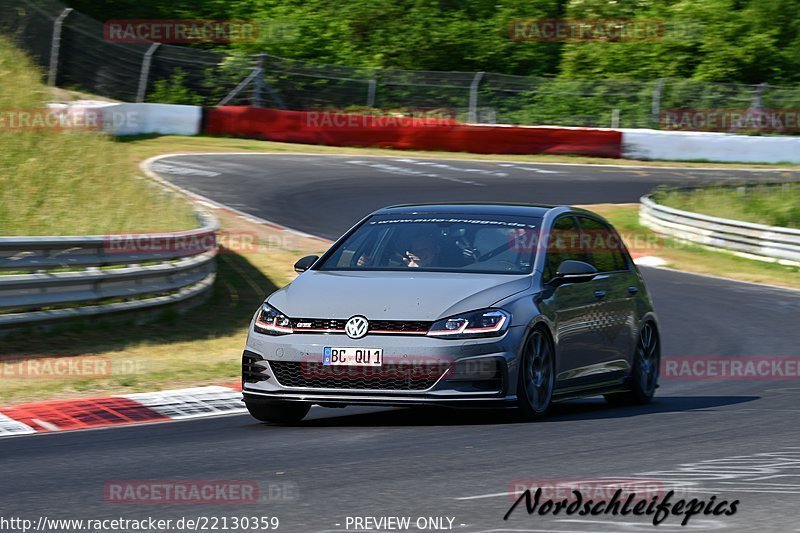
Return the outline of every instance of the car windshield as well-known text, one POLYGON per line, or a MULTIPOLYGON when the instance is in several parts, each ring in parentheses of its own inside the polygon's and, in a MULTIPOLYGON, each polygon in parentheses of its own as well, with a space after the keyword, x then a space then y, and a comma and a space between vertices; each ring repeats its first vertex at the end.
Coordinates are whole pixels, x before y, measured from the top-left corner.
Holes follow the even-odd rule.
POLYGON ((327 271, 358 270, 405 271, 409 270, 484 273, 525 274, 531 272, 534 259, 536 235, 542 218, 498 215, 424 214, 376 215, 369 218, 328 254, 318 269, 327 271))

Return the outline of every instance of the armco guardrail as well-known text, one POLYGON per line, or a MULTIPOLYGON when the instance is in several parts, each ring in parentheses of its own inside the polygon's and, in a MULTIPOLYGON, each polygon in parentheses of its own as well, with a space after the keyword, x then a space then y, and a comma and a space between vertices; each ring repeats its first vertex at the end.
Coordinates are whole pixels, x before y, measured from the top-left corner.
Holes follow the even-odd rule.
POLYGON ((219 227, 217 220, 209 213, 198 213, 201 228, 181 232, 152 234, 103 235, 78 237, 0 237, 0 328, 71 317, 85 317, 107 313, 143 309, 182 302, 199 295, 213 286, 216 271, 215 258, 217 251, 216 232, 219 227))
POLYGON ((642 223, 657 232, 683 241, 687 241, 709 247, 733 252, 739 255, 790 265, 800 265, 800 229, 787 228, 719 218, 672 208, 657 204, 650 195, 641 197, 640 218, 642 223))

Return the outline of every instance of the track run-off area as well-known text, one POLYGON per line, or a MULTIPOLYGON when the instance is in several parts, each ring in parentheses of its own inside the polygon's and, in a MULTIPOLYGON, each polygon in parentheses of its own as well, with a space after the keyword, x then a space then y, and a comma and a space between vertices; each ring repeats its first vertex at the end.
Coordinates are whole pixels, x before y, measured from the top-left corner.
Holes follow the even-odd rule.
MULTIPOLYGON (((8 515, 76 518, 218 516, 278 516, 285 532, 355 531, 347 517, 411 516, 415 531, 417 517, 444 518, 439 523, 461 532, 651 531, 653 517, 529 516, 521 507, 504 522, 515 485, 565 481, 640 480, 676 485, 685 497, 741 501, 734 516, 697 515, 684 528, 677 517, 665 519, 658 530, 800 531, 800 381, 744 380, 663 380, 653 404, 641 407, 609 407, 600 397, 557 405, 548 420, 525 424, 508 412, 357 408, 335 409, 314 408, 298 427, 267 426, 243 415, 102 430, 0 439, 0 489, 8 515), (106 502, 104 487, 115 480, 178 480, 255 480, 262 489, 262 502, 246 505, 120 505, 106 502)), ((250 215, 326 239, 334 239, 373 209, 402 202, 485 201, 561 204, 633 203, 660 184, 678 185, 800 178, 797 171, 705 169, 551 164, 423 158, 250 153, 171 156, 152 161, 150 170, 177 186, 250 215)), ((704 357, 800 356, 800 292, 642 266, 662 326, 662 356, 704 357)))

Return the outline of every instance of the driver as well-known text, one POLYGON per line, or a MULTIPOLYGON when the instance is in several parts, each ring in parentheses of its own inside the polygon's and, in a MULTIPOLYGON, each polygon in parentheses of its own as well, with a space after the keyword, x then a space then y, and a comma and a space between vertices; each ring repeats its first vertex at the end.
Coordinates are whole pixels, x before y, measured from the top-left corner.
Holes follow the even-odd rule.
MULTIPOLYGON (((406 248, 399 248, 393 252, 394 260, 399 260, 404 265, 410 268, 421 268, 438 266, 441 251, 441 247, 437 240, 431 235, 423 233, 416 236, 406 248)), ((372 262, 372 258, 362 254, 357 261, 357 266, 369 266, 372 262)))
POLYGON ((401 259, 405 265, 411 268, 438 266, 438 260, 441 250, 439 243, 431 235, 423 235, 416 238, 409 246, 410 249, 401 254, 401 259))

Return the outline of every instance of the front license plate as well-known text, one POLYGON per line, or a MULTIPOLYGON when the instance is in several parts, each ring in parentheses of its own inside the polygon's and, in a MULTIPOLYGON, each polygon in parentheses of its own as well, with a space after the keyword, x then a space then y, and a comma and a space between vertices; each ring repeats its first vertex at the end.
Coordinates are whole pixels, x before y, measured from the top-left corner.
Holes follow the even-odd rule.
POLYGON ((325 347, 323 354, 323 365, 328 366, 355 366, 380 367, 383 362, 383 350, 378 348, 332 347, 325 347))

